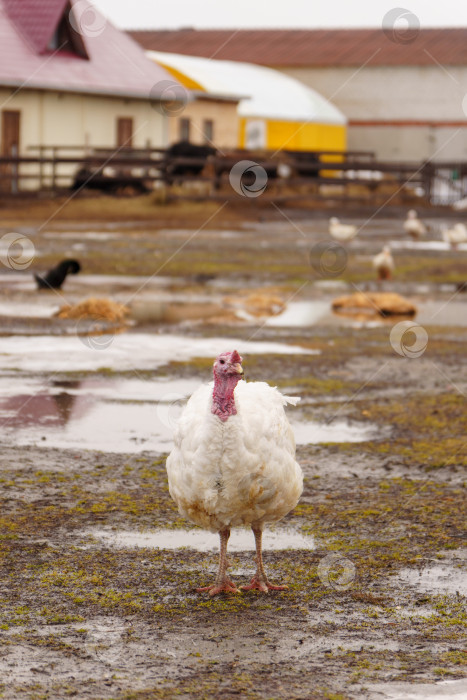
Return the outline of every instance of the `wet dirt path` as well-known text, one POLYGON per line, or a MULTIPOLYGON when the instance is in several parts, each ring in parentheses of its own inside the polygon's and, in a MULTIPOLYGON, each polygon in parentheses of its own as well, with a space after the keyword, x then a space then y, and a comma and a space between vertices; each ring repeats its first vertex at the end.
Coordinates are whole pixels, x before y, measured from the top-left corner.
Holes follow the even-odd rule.
MULTIPOLYGON (((0 434, 2 439, 0 537, 0 692, 4 698, 217 698, 402 698, 414 692, 426 698, 442 691, 456 698, 467 675, 465 654, 466 598, 465 502, 467 368, 464 360, 467 331, 462 313, 465 294, 457 292, 462 254, 407 251, 399 256, 400 275, 392 286, 420 305, 434 304, 431 316, 422 317, 429 343, 416 358, 399 353, 389 339, 395 320, 329 319, 329 313, 290 325, 244 319, 233 322, 160 324, 148 319, 110 337, 109 345, 84 345, 72 323, 58 323, 43 309, 53 305, 49 296, 35 294, 29 276, 2 278, 0 303, 9 306, 0 337, 0 434), (219 345, 234 342, 243 352, 248 380, 266 380, 303 401, 288 412, 299 437, 297 455, 305 474, 305 492, 296 510, 275 527, 266 545, 265 562, 271 580, 289 584, 289 590, 263 596, 252 593, 209 600, 193 590, 213 577, 218 555, 201 530, 192 529, 177 513, 166 489, 165 458, 183 397, 210 377, 210 365, 219 345), (452 301, 459 305, 446 325, 441 306, 452 301), (10 313, 15 304, 30 305, 31 313, 10 313), (187 526, 196 534, 192 541, 184 533, 187 526)), ((314 279, 300 291, 307 265, 296 258, 298 234, 277 221, 269 231, 263 224, 203 235, 168 278, 146 291, 145 302, 161 294, 221 299, 243 288, 263 288, 314 308, 355 285, 374 286, 368 261, 384 239, 397 233, 379 224, 377 241, 364 236, 349 247, 349 279, 314 279), (193 276, 210 273, 202 259, 217 239, 231 267, 210 280, 193 276), (253 228, 256 246, 266 251, 260 266, 249 250, 253 228)), ((64 294, 73 300, 98 292, 118 299, 133 294, 141 279, 84 276, 71 280, 64 294)), ((120 260, 125 276, 145 267, 150 245, 166 252, 187 234, 144 231, 130 261, 120 260)), ((251 535, 244 531, 230 553, 232 579, 240 584, 248 581, 254 569, 251 535)), ((95 235, 90 239, 97 273, 105 272, 106 239, 95 235)), ((55 237, 36 240, 45 265, 61 232, 53 231, 55 237)), ((321 236, 321 224, 302 224, 311 244, 321 236)), ((60 253, 79 242, 62 237, 60 253)))

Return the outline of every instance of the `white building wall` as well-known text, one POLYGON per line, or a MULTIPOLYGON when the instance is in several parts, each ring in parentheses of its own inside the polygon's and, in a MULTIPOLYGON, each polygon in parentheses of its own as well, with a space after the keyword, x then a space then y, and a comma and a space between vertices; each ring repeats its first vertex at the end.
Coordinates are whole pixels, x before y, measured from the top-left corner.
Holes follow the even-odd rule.
MULTIPOLYGON (((149 100, 142 100, 30 90, 15 91, 8 89, 0 88, 0 112, 4 110, 16 110, 20 112, 20 154, 24 156, 38 154, 30 147, 43 146, 83 146, 113 148, 117 143, 117 117, 131 117, 133 121, 133 147, 166 147, 168 142, 167 117, 153 107, 149 100)), ((68 173, 73 174, 77 167, 61 165, 60 174, 68 173)), ((21 166, 21 173, 37 173, 37 166, 21 166)), ((21 182, 23 189, 37 187, 37 181, 21 182)), ((44 172, 50 172, 49 165, 44 172)))
POLYGON ((378 159, 390 161, 413 161, 420 162, 425 160, 442 161, 465 161, 467 157, 467 128, 454 127, 396 126, 360 126, 350 125, 348 150, 367 151, 373 151, 378 159))
POLYGON ((421 160, 433 158, 437 160, 467 159, 467 100, 463 103, 467 90, 467 67, 455 66, 439 67, 434 62, 433 66, 405 66, 308 68, 304 67, 281 70, 315 89, 341 109, 349 120, 348 149, 375 151, 378 158, 392 160, 421 160))

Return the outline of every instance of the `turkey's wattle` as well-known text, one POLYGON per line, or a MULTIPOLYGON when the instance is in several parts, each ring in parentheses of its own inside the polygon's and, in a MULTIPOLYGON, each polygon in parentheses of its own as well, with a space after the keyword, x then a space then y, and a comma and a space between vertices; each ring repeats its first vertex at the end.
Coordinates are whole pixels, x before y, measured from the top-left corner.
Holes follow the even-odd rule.
POLYGON ((220 356, 218 365, 214 367, 214 385, 212 405, 211 411, 223 421, 225 421, 231 416, 237 413, 234 396, 234 391, 238 382, 243 376, 243 369, 241 365, 242 359, 235 350, 230 358, 230 365, 225 357, 220 356))
POLYGON ((244 590, 255 589, 265 592, 271 589, 283 590, 287 586, 275 586, 268 581, 263 566, 261 544, 264 523, 278 521, 296 506, 302 490, 303 480, 301 469, 295 460, 295 440, 284 410, 286 403, 296 404, 299 399, 287 397, 265 383, 239 381, 243 378, 242 359, 236 350, 220 354, 213 365, 214 383, 200 387, 189 400, 182 414, 174 436, 174 447, 167 460, 169 489, 182 515, 201 527, 220 532, 220 557, 218 574, 213 585, 197 589, 213 595, 222 592, 238 592, 236 585, 226 577, 227 564, 226 553, 231 526, 250 525, 255 536, 257 571, 250 584, 240 587, 244 590))

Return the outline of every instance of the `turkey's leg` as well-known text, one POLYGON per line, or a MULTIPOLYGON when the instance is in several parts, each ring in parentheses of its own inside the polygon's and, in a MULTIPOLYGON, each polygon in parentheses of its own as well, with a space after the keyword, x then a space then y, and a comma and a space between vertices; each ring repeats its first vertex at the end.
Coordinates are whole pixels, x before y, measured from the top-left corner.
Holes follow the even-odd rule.
POLYGON ((267 578, 264 568, 262 556, 262 532, 261 528, 251 526, 255 537, 257 570, 255 575, 249 584, 240 586, 240 589, 246 591, 255 589, 266 593, 270 590, 288 590, 288 585, 275 585, 270 583, 267 578))
POLYGON ((227 578, 226 573, 228 564, 227 559, 227 545, 230 534, 230 529, 226 528, 219 532, 220 540, 220 548, 219 567, 215 583, 209 586, 197 588, 197 592, 204 592, 208 590, 210 597, 222 592, 231 593, 235 593, 239 592, 234 583, 227 578))

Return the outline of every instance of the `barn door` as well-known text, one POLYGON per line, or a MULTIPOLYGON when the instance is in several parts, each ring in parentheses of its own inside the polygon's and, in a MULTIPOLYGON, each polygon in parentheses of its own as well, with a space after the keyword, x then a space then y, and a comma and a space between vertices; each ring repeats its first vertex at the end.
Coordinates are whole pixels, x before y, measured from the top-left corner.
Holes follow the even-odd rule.
POLYGON ((117 118, 117 147, 128 148, 132 148, 133 132, 133 119, 127 117, 117 118))
MULTIPOLYGON (((20 121, 20 111, 3 110, 1 116, 1 156, 19 156, 20 121)), ((18 165, 8 164, 1 166, 0 190, 16 193, 18 190, 18 165)))

